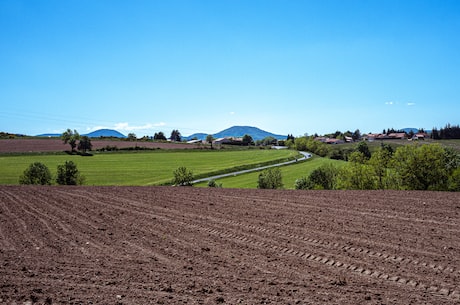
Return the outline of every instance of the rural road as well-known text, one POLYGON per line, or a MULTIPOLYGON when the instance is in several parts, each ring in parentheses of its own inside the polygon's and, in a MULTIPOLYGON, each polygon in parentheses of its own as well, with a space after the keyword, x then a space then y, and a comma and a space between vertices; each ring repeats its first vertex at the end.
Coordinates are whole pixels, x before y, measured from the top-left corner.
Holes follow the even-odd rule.
POLYGON ((194 184, 211 180, 214 180, 226 177, 235 176, 246 173, 258 171, 273 167, 282 166, 295 163, 299 161, 307 160, 308 159, 312 157, 312 154, 307 152, 299 151, 299 153, 303 155, 303 157, 299 159, 297 159, 290 161, 274 164, 250 169, 233 172, 209 177, 198 179, 191 182, 194 184))

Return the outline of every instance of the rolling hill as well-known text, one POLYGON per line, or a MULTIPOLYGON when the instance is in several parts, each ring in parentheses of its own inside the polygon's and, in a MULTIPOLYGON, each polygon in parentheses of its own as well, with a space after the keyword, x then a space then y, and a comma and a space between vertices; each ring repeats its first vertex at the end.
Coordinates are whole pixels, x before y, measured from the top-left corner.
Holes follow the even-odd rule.
MULTIPOLYGON (((119 132, 115 130, 109 129, 101 129, 85 134, 80 134, 83 136, 87 136, 91 138, 107 137, 122 138, 126 138, 126 136, 119 132)), ((51 134, 42 134, 36 136, 38 137, 59 137, 62 135, 57 133, 53 133, 51 134)))
MULTIPOLYGON (((272 137, 278 139, 286 139, 287 135, 280 135, 265 131, 260 129, 256 127, 246 126, 234 126, 227 129, 221 131, 211 135, 215 138, 232 137, 241 137, 247 134, 251 136, 255 140, 261 140, 267 137, 272 137)), ((190 140, 195 138, 201 140, 205 140, 207 135, 208 134, 202 133, 196 133, 182 139, 190 140)))

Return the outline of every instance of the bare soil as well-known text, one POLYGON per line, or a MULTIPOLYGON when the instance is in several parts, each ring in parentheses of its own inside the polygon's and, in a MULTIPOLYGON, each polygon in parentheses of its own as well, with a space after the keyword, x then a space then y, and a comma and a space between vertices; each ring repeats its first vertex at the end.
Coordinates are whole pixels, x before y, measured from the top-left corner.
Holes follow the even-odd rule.
POLYGON ((0 186, 0 304, 333 304, 460 304, 460 194, 443 192, 361 191, 286 191, 221 189, 174 187, 68 187, 0 186))
MULTIPOLYGON (((50 139, 0 139, 0 153, 11 153, 34 152, 51 152, 66 151, 70 150, 70 144, 64 144, 62 140, 53 138, 50 139)), ((197 144, 178 143, 156 142, 133 141, 101 140, 90 140, 93 146, 93 150, 104 148, 108 146, 115 146, 120 149, 134 147, 136 146, 154 149, 191 149, 202 148, 204 147, 197 144)))

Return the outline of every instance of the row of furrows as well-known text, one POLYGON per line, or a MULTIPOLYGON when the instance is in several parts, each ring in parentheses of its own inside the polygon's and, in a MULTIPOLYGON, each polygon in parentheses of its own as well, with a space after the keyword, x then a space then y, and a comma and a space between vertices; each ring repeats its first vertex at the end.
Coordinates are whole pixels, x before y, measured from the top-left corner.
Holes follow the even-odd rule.
MULTIPOLYGON (((390 256, 385 254, 375 253, 367 249, 349 247, 349 246, 343 246, 342 249, 346 250, 359 252, 366 253, 372 256, 381 257, 385 259, 389 259, 409 263, 411 260, 405 260, 402 258, 394 256, 390 256)), ((323 245, 331 245, 336 248, 339 248, 339 245, 335 243, 330 243, 326 241, 322 241, 314 239, 308 240, 305 241, 323 245)), ((267 233, 280 233, 278 232, 269 230, 256 226, 250 225, 246 228, 258 230, 267 231, 267 233)), ((428 266, 435 269, 445 270, 450 271, 446 268, 439 267, 433 264, 427 264, 421 263, 422 266, 428 266)), ((293 238, 305 240, 301 236, 295 235, 291 235, 281 234, 289 238, 293 238)), ((243 224, 235 222, 229 221, 229 223, 234 225, 243 226, 243 224)), ((262 246, 265 242, 257 242, 257 241, 253 244, 257 246, 262 246)), ((164 220, 171 220, 169 215, 164 218, 164 220)), ((437 290, 442 290, 440 294, 444 294, 445 290, 439 289, 437 290)), ((404 281, 404 279, 399 279, 400 283, 404 281)), ((452 291, 451 295, 455 295, 455 291, 452 291)), ((417 261, 411 261, 415 264, 417 264, 417 261)), ((308 257, 310 258, 312 257, 313 253, 308 257)), ((292 249, 285 248, 287 251, 292 249)), ((353 265, 350 265, 351 270, 352 269, 353 265)), ((169 214, 172 211, 168 211, 169 214)), ((318 256, 314 257, 317 258, 318 256)), ((433 288, 430 289, 433 290, 433 288)))
POLYGON ((231 232, 218 230, 214 228, 206 228, 202 226, 191 223, 184 223, 184 224, 199 230, 224 238, 236 240, 250 245, 256 248, 260 248, 260 247, 277 252, 291 255, 314 262, 320 263, 332 267, 344 269, 361 275, 374 277, 380 279, 400 284, 404 284, 420 290, 424 290, 435 295, 445 296, 455 300, 460 300, 460 289, 452 289, 431 285, 427 285, 424 283, 410 279, 397 275, 393 275, 378 271, 358 266, 359 265, 342 262, 329 257, 306 252, 254 239, 245 235, 241 235, 231 232))
MULTIPOLYGON (((17 234, 21 236, 19 240, 29 244, 33 247, 40 247, 44 245, 42 240, 36 236, 35 237, 36 230, 30 230, 28 223, 31 220, 26 218, 22 215, 28 211, 19 203, 25 202, 20 198, 18 198, 10 193, 6 192, 2 192, 2 194, 5 199, 1 200, 3 208, 4 213, 7 213, 7 219, 9 220, 2 225, 12 224, 11 231, 12 229, 14 233, 8 238, 17 238, 17 234)), ((17 243, 14 243, 15 247, 16 248, 17 243)))
MULTIPOLYGON (((361 247, 355 247, 325 240, 292 234, 286 234, 278 230, 268 229, 263 227, 250 224, 245 224, 232 220, 222 218, 214 219, 197 214, 189 214, 189 217, 198 218, 204 221, 208 221, 211 220, 217 223, 224 223, 239 227, 243 227, 247 229, 268 233, 266 234, 274 234, 291 239, 301 240, 318 246, 332 248, 339 250, 343 250, 358 253, 363 255, 367 255, 372 258, 376 258, 392 262, 403 264, 412 264, 438 272, 443 272, 447 274, 451 273, 454 274, 460 274, 460 270, 452 267, 447 267, 440 264, 424 262, 419 260, 400 256, 383 252, 373 251, 369 249, 361 247)), ((168 209, 167 214, 168 218, 172 217, 173 211, 168 209)))
MULTIPOLYGON (((377 258, 393 262, 404 264, 414 264, 434 271, 438 271, 447 273, 460 274, 460 270, 452 267, 447 267, 439 264, 423 262, 415 259, 402 257, 398 255, 384 253, 371 250, 363 247, 355 247, 325 240, 297 235, 298 234, 286 234, 278 230, 268 229, 263 227, 250 224, 244 224, 236 221, 223 218, 213 219, 197 214, 188 214, 195 218, 199 218, 205 221, 211 220, 217 223, 226 223, 235 226, 258 231, 264 232, 268 234, 274 234, 291 239, 295 239, 314 244, 319 246, 354 252, 369 256, 373 258, 377 258)), ((172 210, 168 210, 168 217, 174 212, 172 210)))
POLYGON ((404 264, 414 264, 434 271, 438 271, 447 273, 460 274, 460 270, 452 267, 447 267, 439 264, 423 262, 418 260, 388 253, 375 251, 362 247, 354 247, 349 245, 345 245, 316 238, 313 238, 296 234, 286 234, 278 230, 269 229, 251 224, 245 224, 232 220, 222 219, 222 222, 232 225, 262 232, 269 234, 274 234, 288 238, 299 240, 320 246, 332 248, 340 250, 350 251, 367 255, 373 258, 377 258, 393 262, 404 264))
MULTIPOLYGON (((325 240, 292 234, 288 234, 284 233, 279 230, 275 230, 249 224, 245 224, 235 221, 221 218, 215 219, 210 219, 197 214, 187 215, 195 219, 199 218, 205 221, 213 220, 217 223, 225 223, 240 227, 244 227, 251 230, 262 231, 268 234, 274 234, 291 239, 301 240, 318 246, 353 252, 363 255, 367 255, 372 258, 376 258, 401 264, 412 264, 424 268, 438 272, 442 272, 448 274, 460 274, 460 270, 452 267, 447 267, 440 264, 420 261, 416 259, 409 258, 383 252, 372 251, 372 250, 362 247, 355 247, 325 240)), ((163 208, 156 208, 161 210, 167 217, 163 220, 171 220, 172 214, 175 214, 175 211, 163 208)), ((180 217, 179 213, 177 216, 180 217)))
MULTIPOLYGON (((12 194, 7 194, 15 201, 15 205, 18 210, 20 207, 23 215, 27 215, 26 219, 28 220, 26 226, 35 229, 29 229, 21 234, 26 240, 33 234, 43 234, 39 237, 36 237, 37 249, 50 245, 57 246, 52 242, 53 240, 66 242, 66 246, 70 246, 78 249, 85 254, 88 254, 83 245, 79 245, 76 239, 75 232, 80 232, 79 228, 86 229, 91 227, 91 223, 88 222, 88 215, 81 214, 78 218, 80 212, 77 208, 74 212, 69 208, 60 208, 54 196, 48 197, 44 195, 41 197, 39 192, 35 192, 33 197, 34 203, 31 203, 28 199, 12 194), (52 208, 53 213, 44 213, 40 210, 46 210, 52 208), (52 234, 55 238, 45 237, 46 234, 52 234), (43 230, 38 229, 42 226, 43 230)), ((92 246, 102 251, 104 248, 102 244, 92 240, 92 246)))
MULTIPOLYGON (((342 213, 346 211, 348 214, 363 215, 374 217, 393 219, 422 223, 428 223, 440 225, 448 225, 456 228, 459 224, 459 219, 454 218, 450 218, 446 222, 446 218, 437 216, 430 216, 430 219, 422 219, 414 217, 414 213, 399 211, 396 213, 392 210, 379 210, 377 213, 375 210, 366 208, 357 208, 353 210, 347 209, 343 207, 337 208, 330 204, 320 204, 318 198, 314 198, 315 205, 306 200, 294 198, 288 198, 281 201, 273 201, 258 197, 247 196, 240 199, 247 201, 255 201, 260 202, 266 205, 271 205, 279 207, 280 204, 288 205, 295 209, 302 208, 325 209, 325 208, 342 213)), ((226 195, 221 198, 227 198, 231 201, 241 197, 226 195)))

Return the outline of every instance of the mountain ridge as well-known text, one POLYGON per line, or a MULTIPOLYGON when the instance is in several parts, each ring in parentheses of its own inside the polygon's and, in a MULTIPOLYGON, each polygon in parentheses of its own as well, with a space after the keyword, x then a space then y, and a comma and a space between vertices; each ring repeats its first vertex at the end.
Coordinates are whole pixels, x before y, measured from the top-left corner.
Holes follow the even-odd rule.
MULTIPOLYGON (((267 137, 272 137, 276 139, 286 139, 287 135, 281 135, 272 133, 253 126, 241 126, 237 125, 228 128, 216 133, 212 134, 213 138, 236 137, 241 137, 247 134, 251 136, 254 141, 263 139, 267 137)), ((205 140, 208 134, 202 133, 196 133, 182 138, 185 140, 193 140, 191 139, 205 140)))
MULTIPOLYGON (((99 129, 92 132, 85 134, 81 134, 81 136, 87 136, 90 138, 109 137, 122 138, 126 138, 126 136, 116 130, 112 129, 99 129)), ((60 137, 61 135, 62 134, 54 133, 50 133, 46 134, 42 134, 36 136, 38 137, 60 137)))

